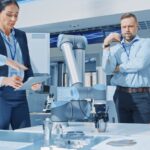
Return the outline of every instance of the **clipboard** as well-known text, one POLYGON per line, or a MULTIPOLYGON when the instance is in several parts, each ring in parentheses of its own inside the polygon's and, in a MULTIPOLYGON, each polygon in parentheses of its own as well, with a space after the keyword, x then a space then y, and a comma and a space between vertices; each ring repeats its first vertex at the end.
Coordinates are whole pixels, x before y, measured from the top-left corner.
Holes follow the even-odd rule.
POLYGON ((29 77, 27 81, 25 82, 24 83, 20 88, 14 90, 16 91, 23 90, 27 90, 31 89, 31 87, 32 85, 37 83, 41 83, 45 81, 51 77, 49 76, 37 76, 33 77, 29 77))

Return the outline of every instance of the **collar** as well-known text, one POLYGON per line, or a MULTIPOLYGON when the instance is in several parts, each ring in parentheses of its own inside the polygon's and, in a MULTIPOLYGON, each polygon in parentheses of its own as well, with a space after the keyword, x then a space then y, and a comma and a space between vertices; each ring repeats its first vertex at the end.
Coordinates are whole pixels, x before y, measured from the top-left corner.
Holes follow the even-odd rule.
POLYGON ((11 33, 14 37, 15 36, 15 32, 14 27, 11 31, 11 33))
POLYGON ((140 40, 140 38, 137 34, 132 41, 128 43, 126 43, 124 38, 122 39, 121 44, 126 45, 131 45, 135 42, 140 40))
MULTIPOLYGON (((15 32, 14 27, 13 30, 12 28, 9 36, 11 36, 15 37, 15 32)), ((0 29, 0 33, 3 34, 4 37, 7 37, 5 33, 0 29)))

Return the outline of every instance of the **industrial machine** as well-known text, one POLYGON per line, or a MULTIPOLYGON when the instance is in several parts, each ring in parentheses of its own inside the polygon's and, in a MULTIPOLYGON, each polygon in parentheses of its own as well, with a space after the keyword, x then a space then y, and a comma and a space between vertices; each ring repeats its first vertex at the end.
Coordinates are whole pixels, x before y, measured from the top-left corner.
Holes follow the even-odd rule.
POLYGON ((91 121, 95 122, 95 125, 98 129, 100 126, 100 121, 103 121, 105 123, 105 127, 106 129, 106 124, 108 120, 108 115, 106 106, 105 102, 106 98, 106 89, 105 85, 98 84, 92 87, 83 87, 84 83, 85 61, 85 53, 87 42, 86 38, 84 36, 72 35, 67 35, 61 34, 58 38, 58 42, 57 46, 63 53, 66 65, 69 73, 70 81, 70 85, 67 87, 50 87, 50 98, 48 98, 47 103, 48 107, 47 108, 51 109, 51 120, 55 122, 82 121, 91 121), (103 101, 105 103, 102 103, 102 99, 103 101))

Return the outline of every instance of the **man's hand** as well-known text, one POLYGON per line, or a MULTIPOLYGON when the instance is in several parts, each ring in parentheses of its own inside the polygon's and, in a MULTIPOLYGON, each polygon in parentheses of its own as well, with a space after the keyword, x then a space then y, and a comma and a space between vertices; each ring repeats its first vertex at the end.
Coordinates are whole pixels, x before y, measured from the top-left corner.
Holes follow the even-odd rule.
POLYGON ((10 67, 14 68, 12 69, 21 70, 27 70, 28 68, 24 66, 24 65, 10 59, 7 59, 6 64, 7 65, 10 67))
POLYGON ((117 66, 116 67, 114 71, 114 73, 116 73, 120 71, 119 65, 117 66))
POLYGON ((15 75, 11 77, 4 77, 2 81, 2 85, 5 86, 10 86, 16 89, 21 87, 23 85, 23 81, 22 83, 23 79, 20 77, 15 75))
POLYGON ((120 34, 118 33, 111 33, 104 39, 103 48, 105 48, 105 45, 109 45, 113 42, 120 42, 121 38, 120 39, 120 34))

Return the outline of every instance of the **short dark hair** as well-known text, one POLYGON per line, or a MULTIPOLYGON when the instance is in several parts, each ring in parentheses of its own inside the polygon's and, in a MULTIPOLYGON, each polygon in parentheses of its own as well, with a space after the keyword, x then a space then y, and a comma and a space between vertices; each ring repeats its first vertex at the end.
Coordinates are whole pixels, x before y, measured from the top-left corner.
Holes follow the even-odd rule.
POLYGON ((137 18, 134 14, 130 13, 126 13, 122 15, 120 19, 121 20, 125 19, 126 18, 130 18, 130 17, 134 18, 136 22, 138 22, 137 19, 137 18))
POLYGON ((13 4, 15 4, 19 9, 19 6, 16 0, 0 0, 0 12, 4 10, 6 6, 13 4))

